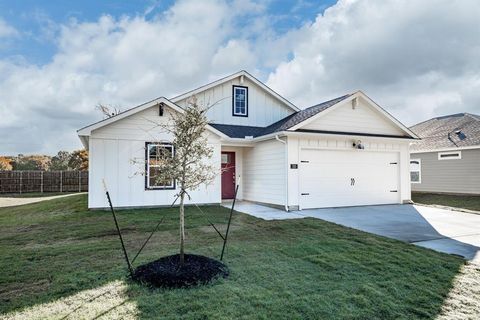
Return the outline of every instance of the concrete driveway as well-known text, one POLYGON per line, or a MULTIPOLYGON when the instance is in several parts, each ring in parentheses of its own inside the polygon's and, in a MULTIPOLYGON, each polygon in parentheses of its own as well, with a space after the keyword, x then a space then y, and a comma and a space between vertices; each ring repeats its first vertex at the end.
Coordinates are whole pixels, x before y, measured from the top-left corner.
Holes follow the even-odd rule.
POLYGON ((313 209, 288 212, 247 202, 239 202, 235 209, 242 212, 267 220, 300 218, 309 217, 321 219, 345 226, 414 244, 446 253, 459 255, 480 264, 480 215, 431 207, 412 205, 387 205, 339 208, 313 209))

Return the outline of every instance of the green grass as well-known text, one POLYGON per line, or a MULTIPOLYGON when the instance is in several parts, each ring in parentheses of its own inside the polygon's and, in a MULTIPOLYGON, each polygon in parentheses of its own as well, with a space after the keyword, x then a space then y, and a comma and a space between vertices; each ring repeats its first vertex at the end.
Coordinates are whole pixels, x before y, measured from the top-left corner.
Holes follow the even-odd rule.
POLYGON ((421 204, 436 205, 446 206, 458 208, 462 208, 476 211, 480 211, 480 196, 460 195, 437 194, 429 193, 412 193, 412 200, 417 203, 421 204))
MULTIPOLYGON (((86 194, 0 210, 0 314, 25 310, 27 317, 48 318, 55 311, 55 318, 69 317, 92 318, 102 314, 105 318, 174 319, 432 319, 440 313, 442 304, 452 285, 452 281, 464 263, 463 259, 314 219, 303 219, 280 221, 264 221, 242 214, 235 214, 225 260, 231 271, 230 277, 202 287, 175 290, 149 289, 127 280, 123 258, 110 212, 86 210, 86 194)), ((127 246, 132 256, 159 217, 165 217, 164 222, 137 262, 142 263, 177 252, 178 216, 176 209, 119 210, 119 222, 123 229, 127 246)), ((221 241, 202 215, 193 207, 186 210, 188 252, 218 257, 221 249, 221 241)), ((213 222, 219 224, 224 230, 228 210, 221 207, 214 206, 203 208, 213 222)))

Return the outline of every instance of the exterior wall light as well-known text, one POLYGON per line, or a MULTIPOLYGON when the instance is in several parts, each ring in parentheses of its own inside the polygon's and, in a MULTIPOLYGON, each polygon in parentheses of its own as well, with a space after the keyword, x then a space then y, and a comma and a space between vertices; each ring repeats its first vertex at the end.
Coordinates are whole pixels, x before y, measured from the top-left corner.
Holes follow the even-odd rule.
POLYGON ((361 141, 359 140, 355 140, 357 141, 354 141, 352 145, 354 148, 363 150, 365 148, 361 141))

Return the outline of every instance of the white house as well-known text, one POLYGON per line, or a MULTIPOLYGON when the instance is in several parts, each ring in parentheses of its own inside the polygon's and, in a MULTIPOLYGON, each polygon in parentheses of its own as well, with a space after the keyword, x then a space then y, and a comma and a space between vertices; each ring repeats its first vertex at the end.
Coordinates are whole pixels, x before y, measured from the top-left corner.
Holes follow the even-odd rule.
POLYGON ((157 124, 168 119, 171 112, 182 112, 188 98, 195 94, 200 103, 216 103, 209 111, 208 141, 214 149, 213 163, 219 168, 228 164, 231 169, 222 172, 214 182, 191 193, 191 201, 200 204, 213 204, 232 198, 235 182, 239 183, 238 199, 281 207, 286 210, 331 207, 403 203, 410 200, 409 145, 417 136, 360 91, 342 96, 301 110, 244 70, 171 99, 159 98, 78 130, 78 134, 85 147, 90 151, 88 208, 101 208, 108 207, 101 180, 106 179, 115 207, 165 206, 171 204, 176 193, 174 180, 161 185, 152 178, 156 169, 148 163, 148 158, 160 148, 169 149, 169 136, 159 131, 157 124), (136 159, 145 161, 145 169, 131 162, 136 159), (164 141, 159 145, 153 145, 151 141, 164 141))

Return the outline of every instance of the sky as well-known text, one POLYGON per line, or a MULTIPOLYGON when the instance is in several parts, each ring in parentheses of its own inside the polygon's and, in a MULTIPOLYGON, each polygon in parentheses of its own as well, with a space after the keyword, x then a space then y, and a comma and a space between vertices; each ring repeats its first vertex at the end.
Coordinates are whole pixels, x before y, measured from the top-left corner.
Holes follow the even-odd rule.
POLYGON ((54 154, 61 150, 74 150, 82 147, 75 130, 103 118, 94 107, 100 103, 116 106, 124 110, 161 96, 171 97, 243 69, 250 72, 297 106, 303 108, 360 89, 407 126, 438 116, 463 112, 480 113, 480 0, 381 0, 299 1, 214 0, 146 1, 0 0, 0 155, 32 154, 37 153, 54 154))

